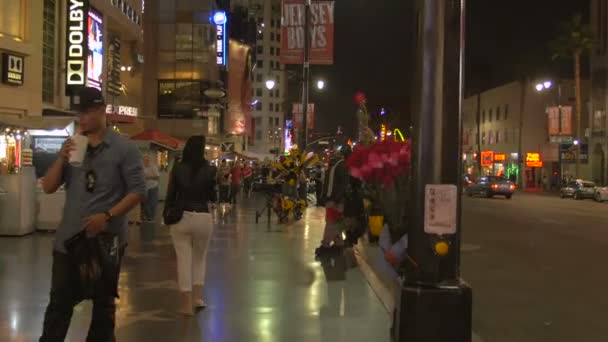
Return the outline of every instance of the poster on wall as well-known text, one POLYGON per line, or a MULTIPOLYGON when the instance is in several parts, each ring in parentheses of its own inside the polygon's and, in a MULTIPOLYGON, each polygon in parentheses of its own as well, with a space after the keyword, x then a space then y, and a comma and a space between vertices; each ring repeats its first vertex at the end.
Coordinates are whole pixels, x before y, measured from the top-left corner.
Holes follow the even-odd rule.
MULTIPOLYGON (((310 6, 310 47, 309 54, 310 64, 317 65, 332 65, 334 52, 334 1, 317 1, 313 0, 310 6)), ((283 0, 282 5, 281 38, 281 51, 280 62, 283 64, 303 64, 304 60, 304 48, 305 0, 283 0)))
POLYGON ((87 86, 101 89, 103 80, 103 21, 101 13, 91 8, 88 10, 88 34, 87 71, 87 86))

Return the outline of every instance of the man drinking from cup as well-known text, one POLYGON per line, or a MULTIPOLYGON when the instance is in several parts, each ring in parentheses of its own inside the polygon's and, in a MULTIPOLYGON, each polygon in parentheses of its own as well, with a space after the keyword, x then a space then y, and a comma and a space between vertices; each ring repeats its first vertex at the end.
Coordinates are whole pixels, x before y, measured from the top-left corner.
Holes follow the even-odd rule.
POLYGON ((94 88, 83 88, 74 99, 74 103, 78 106, 81 135, 68 139, 63 145, 58 158, 48 171, 42 182, 45 193, 54 193, 61 185, 65 184, 66 192, 66 201, 61 222, 57 230, 54 245, 50 302, 46 311, 41 342, 63 341, 69 327, 74 306, 83 299, 91 298, 93 302, 93 313, 87 341, 115 341, 114 333, 115 319, 115 299, 117 288, 118 272, 116 272, 115 284, 104 284, 104 290, 84 296, 79 279, 78 260, 66 249, 66 241, 84 231, 89 238, 109 239, 117 251, 117 270, 126 245, 127 231, 127 213, 135 207, 143 198, 146 191, 142 157, 134 144, 111 129, 107 128, 104 99, 100 91, 94 88))

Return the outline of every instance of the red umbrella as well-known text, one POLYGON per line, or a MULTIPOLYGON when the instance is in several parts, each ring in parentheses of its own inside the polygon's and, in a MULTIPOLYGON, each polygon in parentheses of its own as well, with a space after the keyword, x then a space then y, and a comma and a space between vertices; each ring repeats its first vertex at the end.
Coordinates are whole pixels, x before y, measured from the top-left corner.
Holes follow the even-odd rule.
POLYGON ((157 144, 171 149, 178 150, 184 143, 182 140, 175 138, 156 129, 148 129, 143 132, 138 134, 131 137, 132 140, 145 141, 149 141, 157 144))

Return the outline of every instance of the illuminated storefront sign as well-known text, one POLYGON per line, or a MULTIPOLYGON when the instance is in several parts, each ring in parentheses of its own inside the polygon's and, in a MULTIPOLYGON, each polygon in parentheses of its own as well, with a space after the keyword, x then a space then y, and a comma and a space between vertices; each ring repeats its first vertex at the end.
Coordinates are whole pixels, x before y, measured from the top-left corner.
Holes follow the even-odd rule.
POLYGON ((494 156, 494 162, 498 162, 500 163, 505 162, 507 158, 506 159, 506 154, 502 153, 495 153, 494 156))
POLYGON ((2 53, 2 82, 6 84, 12 85, 19 86, 23 85, 24 75, 24 57, 10 54, 6 53, 2 53))
POLYGON ((101 90, 103 78, 103 21, 101 13, 91 8, 88 12, 88 39, 87 62, 87 86, 96 88, 101 90))
POLYGON ((124 123, 133 123, 138 116, 138 108, 136 107, 125 106, 108 104, 106 107, 106 112, 109 121, 113 122, 124 123))
POLYGON ((482 151, 481 154, 481 165, 485 167, 487 167, 492 166, 492 165, 494 161, 494 152, 492 151, 482 151))
POLYGON ((543 164, 540 153, 527 153, 526 156, 526 167, 531 168, 539 168, 543 167, 543 164))
POLYGON ((67 95, 72 94, 77 88, 86 86, 87 70, 86 56, 85 54, 88 49, 87 21, 89 10, 89 4, 88 0, 68 0, 67 5, 66 54, 66 91, 67 95))
POLYGON ((227 61, 226 56, 226 45, 227 37, 226 26, 228 19, 226 13, 222 11, 214 13, 212 20, 216 27, 216 64, 225 66, 227 61))
POLYGON ((381 125, 380 137, 381 141, 384 141, 386 139, 387 133, 387 126, 384 124, 381 125))

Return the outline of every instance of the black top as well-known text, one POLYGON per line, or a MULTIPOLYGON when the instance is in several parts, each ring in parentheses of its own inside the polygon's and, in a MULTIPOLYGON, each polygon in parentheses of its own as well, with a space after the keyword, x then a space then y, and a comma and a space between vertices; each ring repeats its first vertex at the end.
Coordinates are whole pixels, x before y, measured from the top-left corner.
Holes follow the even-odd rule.
POLYGON ((215 192, 216 183, 217 169, 213 166, 206 164, 202 166, 196 175, 192 176, 192 168, 189 164, 179 163, 175 165, 171 174, 167 192, 166 205, 171 205, 179 200, 183 206, 184 210, 189 211, 207 211, 208 202, 216 202, 216 190, 215 192))

